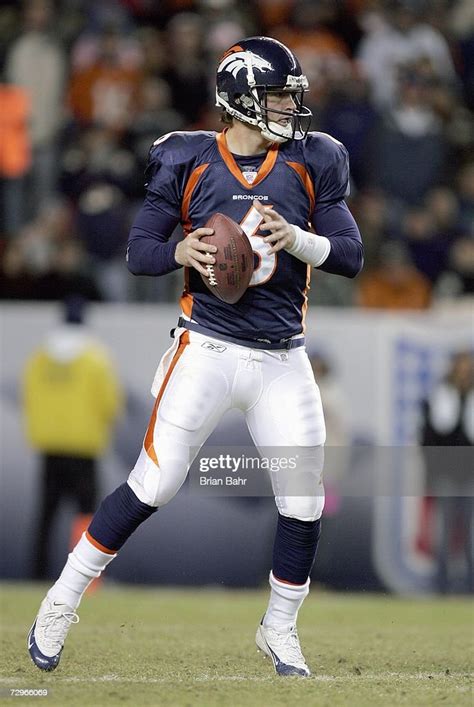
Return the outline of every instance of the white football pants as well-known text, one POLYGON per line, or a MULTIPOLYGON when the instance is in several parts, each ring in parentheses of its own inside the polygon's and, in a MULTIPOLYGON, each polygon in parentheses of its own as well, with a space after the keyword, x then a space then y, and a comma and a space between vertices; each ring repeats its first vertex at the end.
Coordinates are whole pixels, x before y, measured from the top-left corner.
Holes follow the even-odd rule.
POLYGON ((298 465, 291 473, 305 475, 315 492, 302 495, 282 495, 282 486, 276 473, 270 476, 278 510, 282 515, 311 522, 321 516, 324 504, 324 493, 322 481, 322 455, 326 432, 320 394, 304 347, 283 351, 270 351, 247 348, 183 329, 177 329, 173 346, 163 355, 151 389, 156 401, 141 453, 127 482, 142 502, 152 506, 162 506, 173 498, 185 480, 191 463, 190 448, 200 449, 227 410, 238 407, 244 413, 249 431, 257 448, 277 446, 299 448, 298 465))

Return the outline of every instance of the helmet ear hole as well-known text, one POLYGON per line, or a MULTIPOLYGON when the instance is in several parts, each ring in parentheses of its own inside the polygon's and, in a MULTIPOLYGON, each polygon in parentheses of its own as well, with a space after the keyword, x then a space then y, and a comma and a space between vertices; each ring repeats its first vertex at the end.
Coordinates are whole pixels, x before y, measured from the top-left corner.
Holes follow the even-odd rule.
POLYGON ((254 109, 254 100, 251 96, 244 94, 243 93, 240 97, 240 102, 245 108, 250 109, 254 109))

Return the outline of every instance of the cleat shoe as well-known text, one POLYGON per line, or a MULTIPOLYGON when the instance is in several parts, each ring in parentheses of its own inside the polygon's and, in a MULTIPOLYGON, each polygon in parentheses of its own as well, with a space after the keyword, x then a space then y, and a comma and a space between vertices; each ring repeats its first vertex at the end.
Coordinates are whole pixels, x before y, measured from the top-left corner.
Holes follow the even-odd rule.
POLYGON ((51 671, 55 669, 59 663, 65 639, 70 628, 73 623, 78 623, 79 617, 72 608, 64 604, 49 600, 46 596, 41 605, 34 623, 29 632, 27 641, 28 651, 33 662, 40 670, 51 671))
POLYGON ((256 636, 256 646, 272 659, 276 671, 278 675, 287 676, 294 676, 309 677, 311 673, 306 663, 302 653, 295 625, 286 632, 281 633, 270 627, 265 627, 261 624, 258 628, 256 636))

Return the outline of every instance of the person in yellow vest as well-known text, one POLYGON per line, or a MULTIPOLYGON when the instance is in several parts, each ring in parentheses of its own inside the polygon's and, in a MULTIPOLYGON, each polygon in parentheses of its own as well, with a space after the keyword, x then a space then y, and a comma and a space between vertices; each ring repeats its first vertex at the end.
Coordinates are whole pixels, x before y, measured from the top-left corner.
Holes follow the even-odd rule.
POLYGON ((41 471, 39 523, 35 539, 33 575, 36 580, 48 577, 48 542, 55 515, 63 501, 74 499, 80 512, 74 521, 71 534, 71 547, 75 544, 88 525, 96 506, 97 462, 107 449, 114 424, 122 407, 122 394, 121 387, 106 349, 90 335, 83 321, 85 300, 73 296, 64 302, 64 323, 49 334, 46 339, 28 360, 23 376, 23 399, 27 440, 41 456, 41 471))

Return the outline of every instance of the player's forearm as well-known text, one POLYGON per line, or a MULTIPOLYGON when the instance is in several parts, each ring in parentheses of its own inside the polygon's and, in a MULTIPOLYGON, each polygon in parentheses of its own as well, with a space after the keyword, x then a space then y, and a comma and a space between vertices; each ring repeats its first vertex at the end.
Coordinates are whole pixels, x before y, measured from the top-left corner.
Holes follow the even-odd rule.
POLYGON ((335 204, 322 205, 313 216, 312 223, 317 233, 325 235, 330 243, 330 252, 322 264, 318 266, 321 270, 346 277, 353 278, 359 273, 363 266, 363 245, 359 230, 353 217, 344 201, 340 201, 335 204))
POLYGON ((177 242, 168 240, 178 222, 177 218, 165 212, 158 204, 147 198, 136 216, 130 232, 127 248, 127 264, 129 271, 136 275, 147 275, 158 276, 166 274, 182 267, 175 261, 175 254, 177 242))
POLYGON ((331 246, 331 250, 327 258, 319 269, 329 273, 336 274, 353 279, 362 269, 364 260, 362 242, 349 234, 345 235, 333 236, 330 240, 331 246))
POLYGON ((175 260, 175 253, 177 245, 177 241, 169 241, 164 243, 160 243, 150 239, 145 236, 141 237, 136 235, 133 239, 129 239, 127 254, 127 266, 130 272, 135 275, 142 275, 161 276, 173 271, 181 267, 175 260))
POLYGON ((295 239, 292 245, 286 249, 290 254, 313 267, 319 267, 324 263, 330 253, 331 245, 329 239, 323 236, 320 236, 304 230, 294 224, 292 226, 295 235, 295 239))
POLYGON ((286 249, 290 254, 313 267, 321 269, 331 273, 349 277, 355 277, 361 269, 363 264, 363 248, 360 240, 351 227, 340 233, 329 238, 305 231, 297 226, 292 226, 295 232, 295 240, 292 246, 286 249))

